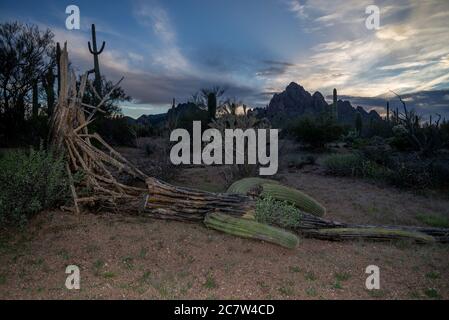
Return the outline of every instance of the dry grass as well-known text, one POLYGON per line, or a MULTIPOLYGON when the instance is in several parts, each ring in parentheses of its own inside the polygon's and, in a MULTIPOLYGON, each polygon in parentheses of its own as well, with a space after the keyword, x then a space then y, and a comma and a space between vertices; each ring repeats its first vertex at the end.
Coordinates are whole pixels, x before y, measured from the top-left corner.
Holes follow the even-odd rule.
MULTIPOLYGON (((289 250, 265 243, 238 238, 207 229, 200 225, 150 220, 145 218, 116 215, 84 215, 79 219, 72 215, 60 212, 48 212, 40 215, 24 230, 12 238, 3 237, 0 243, 0 299, 25 298, 100 299, 176 299, 181 298, 204 299, 324 299, 349 299, 353 298, 380 299, 449 299, 449 251, 446 245, 414 245, 406 242, 384 243, 356 242, 330 242, 304 238, 297 249, 289 250), (365 268, 370 264, 379 265, 381 272, 381 291, 369 291, 365 289, 365 268), (65 267, 71 263, 81 268, 81 291, 70 291, 65 288, 65 267)), ((391 223, 420 224, 414 216, 420 212, 448 214, 448 202, 443 199, 420 197, 390 189, 383 189, 351 179, 341 179, 311 174, 281 175, 284 181, 309 193, 324 203, 329 209, 328 217, 340 220, 364 223, 391 223)), ((186 169, 178 178, 179 183, 204 188, 221 188, 222 181, 213 168, 186 169)))

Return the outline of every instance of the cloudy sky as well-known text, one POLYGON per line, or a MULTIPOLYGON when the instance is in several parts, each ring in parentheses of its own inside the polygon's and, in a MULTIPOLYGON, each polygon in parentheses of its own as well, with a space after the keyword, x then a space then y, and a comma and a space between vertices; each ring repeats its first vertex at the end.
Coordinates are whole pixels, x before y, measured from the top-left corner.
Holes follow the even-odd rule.
POLYGON ((57 41, 67 41, 73 64, 79 72, 92 68, 93 60, 87 48, 92 23, 96 24, 98 41, 106 41, 106 48, 100 59, 102 71, 110 80, 117 80, 124 74, 123 88, 134 98, 133 102, 122 106, 125 114, 133 116, 164 112, 175 97, 179 102, 185 101, 200 88, 220 85, 228 88, 227 95, 243 101, 252 106, 263 106, 268 103, 273 93, 281 91, 293 80, 312 92, 319 91, 327 97, 335 86, 342 96, 369 109, 377 107, 379 112, 387 99, 392 98, 390 90, 406 95, 409 104, 424 114, 437 113, 449 116, 449 0, 395 0, 387 1, 365 0, 225 0, 71 1, 17 1, 1 0, 0 5, 0 22, 17 20, 53 29, 57 41), (78 5, 81 13, 81 29, 69 31, 65 27, 66 7, 71 4, 78 5), (380 8, 380 30, 368 30, 364 22, 368 16, 365 11, 370 4, 380 8))

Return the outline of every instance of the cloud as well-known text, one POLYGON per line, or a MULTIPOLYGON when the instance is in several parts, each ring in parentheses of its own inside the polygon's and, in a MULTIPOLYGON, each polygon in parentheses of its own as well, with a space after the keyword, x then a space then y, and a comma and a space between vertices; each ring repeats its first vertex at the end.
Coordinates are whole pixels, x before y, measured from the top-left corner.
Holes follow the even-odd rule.
POLYGON ((256 76, 263 77, 265 76, 280 75, 284 74, 288 69, 295 66, 296 65, 288 62, 269 60, 265 60, 263 61, 262 62, 262 68, 258 71, 256 72, 256 76))
POLYGON ((443 12, 449 12, 449 3, 436 0, 421 1, 417 0, 400 0, 393 3, 380 0, 376 4, 381 8, 381 30, 367 30, 364 23, 366 6, 372 4, 372 1, 339 0, 333 1, 318 0, 306 2, 302 10, 308 17, 309 28, 316 28, 321 31, 326 28, 326 32, 316 33, 315 44, 309 47, 309 55, 302 54, 292 60, 293 66, 288 66, 279 73, 259 74, 265 81, 267 87, 273 87, 280 92, 290 81, 295 81, 312 90, 319 90, 330 93, 335 86, 340 92, 350 95, 376 96, 391 90, 401 93, 422 90, 435 90, 449 86, 449 48, 447 44, 447 30, 449 30, 449 20, 443 12))
POLYGON ((152 55, 153 63, 163 68, 167 72, 190 72, 191 67, 187 58, 182 53, 177 44, 177 37, 176 32, 172 25, 171 20, 166 10, 164 9, 155 2, 140 2, 137 6, 134 11, 135 18, 142 26, 149 27, 157 38, 161 41, 160 46, 156 48, 152 48, 152 55))
POLYGON ((308 16, 305 12, 305 5, 301 4, 299 0, 290 0, 292 1, 288 1, 289 9, 292 12, 299 18, 308 18, 308 16))
POLYGON ((407 69, 411 68, 420 67, 428 65, 432 63, 434 63, 434 61, 421 61, 417 62, 406 62, 393 65, 382 66, 377 69, 382 70, 390 70, 407 69))

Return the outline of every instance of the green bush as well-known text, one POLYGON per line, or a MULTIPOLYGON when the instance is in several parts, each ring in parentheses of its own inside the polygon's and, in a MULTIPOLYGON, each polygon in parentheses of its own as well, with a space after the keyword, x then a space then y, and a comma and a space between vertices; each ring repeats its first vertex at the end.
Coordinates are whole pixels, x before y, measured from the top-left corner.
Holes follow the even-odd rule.
POLYGON ((30 216, 44 209, 51 208, 66 201, 70 195, 68 185, 68 180, 66 175, 64 158, 55 156, 53 152, 47 152, 41 148, 40 150, 20 151, 11 151, 3 155, 0 159, 0 225, 21 225, 26 222, 30 216))
POLYGON ((294 228, 300 226, 301 220, 301 212, 295 206, 291 205, 285 201, 278 201, 270 197, 265 197, 257 200, 256 205, 256 212, 255 216, 257 221, 261 223, 269 224, 273 225, 277 225, 283 228, 294 228))
POLYGON ((96 132, 108 143, 115 146, 125 146, 134 147, 136 140, 136 133, 133 127, 128 122, 126 118, 119 116, 111 118, 101 117, 97 118, 95 122, 91 126, 92 131, 96 132))
POLYGON ((366 159, 361 155, 356 153, 352 153, 350 154, 336 154, 330 155, 323 160, 323 164, 326 170, 329 174, 341 176, 348 176, 365 178, 378 179, 383 179, 387 173, 386 169, 378 165, 374 162, 366 159))
POLYGON ((307 117, 303 117, 298 120, 292 124, 289 131, 295 136, 297 140, 303 143, 308 145, 314 149, 320 149, 324 148, 327 143, 333 142, 338 140, 346 131, 344 127, 336 123, 330 119, 324 117, 312 118, 307 117))

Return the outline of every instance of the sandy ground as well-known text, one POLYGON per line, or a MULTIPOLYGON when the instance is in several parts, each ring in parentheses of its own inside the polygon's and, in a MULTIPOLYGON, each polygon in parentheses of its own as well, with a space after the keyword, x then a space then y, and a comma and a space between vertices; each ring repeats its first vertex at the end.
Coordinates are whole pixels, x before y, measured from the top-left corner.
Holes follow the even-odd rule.
MULTIPOLYGON (((200 225, 161 221, 123 215, 84 215, 78 218, 68 213, 56 211, 39 214, 23 231, 13 237, 3 234, 0 243, 0 299, 85 299, 270 299, 449 299, 449 245, 415 245, 405 242, 387 243, 357 242, 330 242, 303 238, 297 250, 288 250, 266 243, 238 238, 207 229, 200 225), (69 265, 78 265, 81 271, 81 289, 69 291, 65 287, 65 268, 69 265), (379 265, 381 276, 381 291, 368 291, 365 287, 367 265, 379 265)), ((306 191, 327 206, 331 219, 364 223, 386 223, 419 224, 415 216, 424 212, 449 215, 449 201, 430 196, 420 196, 390 188, 383 188, 357 180, 328 177, 306 169, 299 173, 284 172, 278 176, 285 183, 306 191)), ((176 183, 216 191, 225 188, 214 168, 194 168, 185 170, 177 179, 176 183)))

